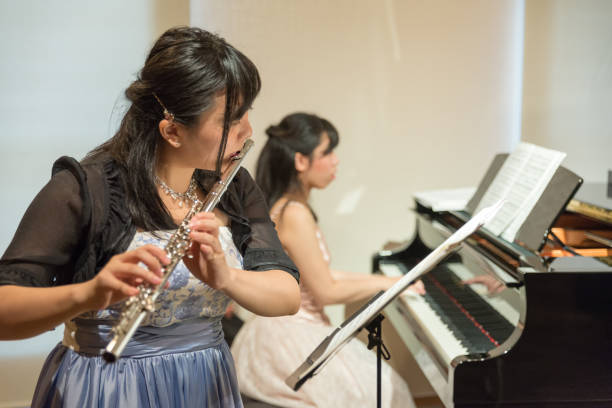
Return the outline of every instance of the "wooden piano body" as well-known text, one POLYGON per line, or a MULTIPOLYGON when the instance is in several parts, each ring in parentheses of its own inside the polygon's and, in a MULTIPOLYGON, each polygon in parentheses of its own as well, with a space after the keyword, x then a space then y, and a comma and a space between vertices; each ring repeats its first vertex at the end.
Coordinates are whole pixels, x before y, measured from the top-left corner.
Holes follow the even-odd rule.
MULTIPOLYGON (((384 311, 443 403, 447 407, 612 407, 612 273, 610 248, 584 238, 578 251, 601 256, 573 256, 554 242, 547 242, 536 251, 528 249, 516 242, 510 243, 481 229, 464 243, 462 248, 423 277, 427 292, 425 296, 411 295, 397 298, 384 311)), ((466 212, 434 212, 417 204, 417 225, 415 238, 397 249, 380 251, 373 257, 373 271, 396 276, 405 273, 470 218, 466 212)), ((612 233, 612 224, 573 212, 563 211, 552 216, 554 231, 576 233, 585 229, 605 237, 612 233)))

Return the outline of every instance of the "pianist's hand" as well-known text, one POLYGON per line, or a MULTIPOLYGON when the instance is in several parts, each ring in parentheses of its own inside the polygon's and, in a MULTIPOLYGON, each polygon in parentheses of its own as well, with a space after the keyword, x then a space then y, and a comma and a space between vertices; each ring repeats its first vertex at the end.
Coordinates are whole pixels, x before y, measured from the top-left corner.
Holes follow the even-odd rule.
POLYGON ((426 292, 425 287, 422 281, 418 280, 413 284, 408 287, 402 294, 403 295, 414 295, 415 293, 419 295, 424 295, 426 292))
POLYGON ((480 275, 470 279, 466 280, 461 283, 468 285, 471 284, 480 284, 484 285, 487 289, 489 295, 494 295, 499 293, 504 290, 505 286, 504 284, 492 276, 488 275, 480 275))

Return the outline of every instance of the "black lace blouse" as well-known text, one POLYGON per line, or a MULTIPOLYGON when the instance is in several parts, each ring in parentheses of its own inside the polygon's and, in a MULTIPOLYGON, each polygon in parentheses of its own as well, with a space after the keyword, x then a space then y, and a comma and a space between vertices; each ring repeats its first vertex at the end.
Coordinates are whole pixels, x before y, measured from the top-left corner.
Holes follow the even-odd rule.
MULTIPOLYGON (((42 287, 81 282, 91 279, 108 261, 112 256, 126 250, 136 231, 128 211, 122 179, 118 165, 110 159, 79 163, 72 158, 62 157, 54 164, 52 177, 30 204, 9 246, 0 260, 0 284, 42 287)), ((257 271, 280 269, 299 279, 297 268, 283 250, 273 225, 262 193, 248 172, 242 168, 229 186, 218 207, 229 215, 233 240, 243 257, 244 269, 257 271)), ((200 179, 206 178, 205 172, 197 172, 196 176, 200 179)))

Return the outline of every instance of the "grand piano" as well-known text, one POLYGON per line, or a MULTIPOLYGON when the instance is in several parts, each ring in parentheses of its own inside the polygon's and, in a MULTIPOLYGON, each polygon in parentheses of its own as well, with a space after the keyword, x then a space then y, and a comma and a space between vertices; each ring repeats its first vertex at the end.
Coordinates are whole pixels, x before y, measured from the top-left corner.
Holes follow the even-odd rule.
MULTIPOLYGON (((385 309, 385 313, 420 367, 445 407, 612 407, 612 204, 610 186, 581 184, 580 178, 561 166, 515 239, 512 243, 483 229, 469 237, 460 250, 421 277, 427 292, 424 296, 406 295, 396 299, 385 309), (595 206, 581 199, 581 189, 603 197, 595 206)), ((373 256, 373 272, 393 276, 402 276, 469 219, 482 193, 505 158, 499 155, 494 161, 473 198, 465 211, 435 211, 416 201, 416 232, 413 238, 402 245, 380 251, 373 256)))

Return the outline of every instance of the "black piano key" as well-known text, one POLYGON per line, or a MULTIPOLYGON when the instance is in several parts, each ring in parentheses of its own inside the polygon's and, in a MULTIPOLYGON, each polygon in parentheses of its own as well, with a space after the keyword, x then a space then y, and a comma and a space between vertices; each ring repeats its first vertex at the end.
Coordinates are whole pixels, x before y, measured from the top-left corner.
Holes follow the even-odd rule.
POLYGON ((510 336, 514 330, 514 326, 509 322, 494 308, 468 286, 463 284, 459 278, 447 267, 443 264, 438 266, 422 279, 425 285, 426 291, 425 299, 461 344, 472 353, 483 353, 499 345, 510 336))

